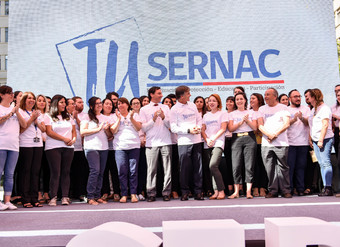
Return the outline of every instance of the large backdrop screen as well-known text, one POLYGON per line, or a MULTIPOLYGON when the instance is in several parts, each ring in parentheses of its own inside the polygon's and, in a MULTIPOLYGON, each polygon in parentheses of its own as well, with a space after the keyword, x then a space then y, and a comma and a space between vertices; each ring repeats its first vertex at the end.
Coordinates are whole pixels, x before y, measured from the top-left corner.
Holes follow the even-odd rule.
POLYGON ((238 85, 243 86, 248 94, 255 92, 263 93, 269 87, 274 87, 281 93, 286 93, 295 88, 302 92, 308 88, 318 87, 323 91, 327 102, 334 101, 334 86, 339 80, 339 75, 332 0, 284 0, 280 1, 264 0, 218 0, 214 1, 174 0, 141 1, 137 0, 124 1, 110 0, 61 0, 55 1, 37 0, 33 1, 21 0, 10 0, 8 84, 19 90, 45 94, 51 96, 57 93, 70 97, 76 95, 81 96, 86 100, 93 96, 104 97, 107 92, 114 91, 127 98, 138 97, 147 93, 147 89, 154 85, 161 86, 164 95, 173 92, 177 85, 186 85, 190 87, 192 96, 208 96, 213 93, 219 93, 223 100, 232 94, 232 89, 238 85))

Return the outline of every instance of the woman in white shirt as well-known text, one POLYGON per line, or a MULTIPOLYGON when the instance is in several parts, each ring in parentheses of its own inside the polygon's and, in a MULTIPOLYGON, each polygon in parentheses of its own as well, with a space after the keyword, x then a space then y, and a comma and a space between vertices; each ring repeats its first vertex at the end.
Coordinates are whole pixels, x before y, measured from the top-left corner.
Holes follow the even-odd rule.
POLYGON ((14 98, 12 88, 8 86, 1 86, 0 89, 0 178, 4 171, 4 204, 0 203, 0 210, 12 209, 18 209, 10 201, 13 188, 13 178, 14 172, 18 158, 19 152, 19 135, 20 127, 26 128, 26 122, 18 111, 19 107, 19 103, 15 107, 11 105, 11 101, 12 102, 14 98))
POLYGON ((309 101, 313 107, 308 120, 310 128, 310 134, 313 146, 318 162, 320 165, 321 175, 323 182, 324 187, 323 191, 318 196, 333 196, 332 184, 332 180, 333 174, 331 160, 331 152, 333 141, 333 134, 331 121, 332 117, 331 109, 323 102, 323 96, 322 92, 318 89, 312 89, 310 92, 310 96, 309 101))
POLYGON ((209 161, 209 167, 212 178, 214 193, 209 199, 224 199, 225 195, 224 190, 225 188, 222 176, 219 167, 221 160, 224 147, 224 137, 227 126, 227 119, 226 112, 221 111, 222 107, 222 103, 220 98, 218 94, 213 94, 209 96, 208 101, 210 112, 207 112, 203 117, 202 132, 202 136, 204 139, 204 152, 205 160, 209 161))
POLYGON ((139 131, 141 128, 142 124, 138 114, 134 113, 133 111, 129 112, 130 108, 129 101, 125 98, 118 98, 118 108, 114 117, 114 123, 111 127, 111 130, 114 135, 113 145, 115 152, 115 156, 121 188, 121 196, 120 202, 124 204, 127 200, 128 192, 128 185, 130 186, 131 202, 138 202, 137 194, 138 178, 138 165, 140 153, 140 144, 139 131))
POLYGON ((18 166, 21 180, 19 182, 22 194, 22 203, 24 208, 41 207, 43 206, 38 202, 39 178, 43 149, 42 132, 45 132, 46 128, 40 111, 36 109, 36 96, 31 92, 25 92, 22 97, 20 104, 20 113, 26 122, 26 128, 21 128, 19 139, 20 140, 19 144, 20 148, 18 166))
POLYGON ((229 122, 228 127, 229 131, 233 132, 232 139, 232 162, 234 182, 234 193, 228 197, 229 199, 238 198, 239 196, 239 192, 240 184, 242 184, 242 165, 245 164, 245 181, 247 185, 246 197, 251 200, 253 197, 251 193, 254 171, 256 152, 257 147, 256 144, 256 140, 254 132, 257 128, 257 122, 253 115, 253 111, 247 110, 247 99, 245 93, 237 93, 235 96, 235 103, 237 108, 238 109, 229 114, 229 122))
POLYGON ((84 140, 84 145, 85 155, 88 161, 89 167, 89 174, 87 186, 87 196, 88 200, 87 202, 91 205, 97 205, 100 203, 107 203, 106 200, 101 199, 101 192, 103 181, 103 176, 106 165, 108 153, 108 138, 112 137, 110 130, 110 116, 106 116, 101 114, 102 108, 102 103, 100 98, 96 97, 91 97, 88 102, 89 104, 88 116, 84 117, 81 122, 80 127, 80 132, 84 140))
POLYGON ((55 95, 52 99, 50 113, 45 115, 45 121, 47 137, 46 136, 45 149, 50 168, 50 199, 49 206, 57 206, 57 194, 60 182, 62 197, 62 205, 69 205, 70 201, 68 196, 70 184, 70 169, 74 153, 74 144, 76 140, 76 134, 75 123, 67 112, 66 109, 66 98, 61 95, 55 95))

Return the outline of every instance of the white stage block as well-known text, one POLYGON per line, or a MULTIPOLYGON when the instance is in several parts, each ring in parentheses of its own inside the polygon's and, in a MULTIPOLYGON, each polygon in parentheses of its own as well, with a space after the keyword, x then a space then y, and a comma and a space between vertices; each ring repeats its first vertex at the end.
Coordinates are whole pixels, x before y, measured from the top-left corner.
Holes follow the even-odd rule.
POLYGON ((235 220, 230 219, 226 220, 204 220, 182 221, 163 221, 163 247, 184 247, 193 246, 198 247, 219 246, 245 247, 245 234, 243 226, 238 223, 235 220))
POLYGON ((266 247, 306 247, 306 245, 316 245, 334 247, 340 247, 339 235, 340 233, 340 227, 333 224, 316 218, 306 217, 283 217, 281 218, 265 218, 265 243, 266 247))
POLYGON ((162 239, 153 233, 139 226, 132 224, 124 222, 108 222, 93 228, 78 235, 73 238, 67 245, 67 247, 88 247, 111 246, 138 247, 159 247, 162 243, 162 239))

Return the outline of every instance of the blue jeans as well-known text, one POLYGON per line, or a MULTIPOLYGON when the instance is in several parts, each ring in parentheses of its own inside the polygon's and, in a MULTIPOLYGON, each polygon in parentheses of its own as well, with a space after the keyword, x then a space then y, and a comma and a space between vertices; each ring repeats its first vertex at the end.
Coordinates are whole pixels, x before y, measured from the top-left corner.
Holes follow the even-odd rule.
POLYGON ((331 186, 332 184, 332 180, 333 174, 331 160, 331 151, 333 142, 333 138, 326 138, 328 139, 324 139, 323 146, 321 149, 317 146, 317 142, 313 141, 313 145, 315 153, 319 163, 321 171, 321 174, 324 186, 331 186))
POLYGON ((290 177, 290 184, 291 190, 292 192, 294 187, 296 188, 298 192, 304 192, 304 176, 307 163, 307 160, 308 146, 289 146, 288 157, 288 161, 290 177), (295 180, 296 184, 293 184, 295 180))
POLYGON ((13 185, 13 178, 14 172, 18 158, 20 152, 8 150, 0 150, 0 179, 2 174, 4 171, 4 195, 9 195, 9 197, 12 193, 13 185))
POLYGON ((131 194, 137 194, 138 178, 138 165, 140 153, 140 148, 135 148, 137 149, 123 150, 116 150, 115 153, 115 157, 118 170, 118 172, 121 188, 121 195, 123 196, 127 196, 128 194, 128 183, 129 185, 131 194))
POLYGON ((88 199, 97 199, 101 197, 101 191, 103 183, 103 175, 105 170, 108 154, 108 150, 85 150, 85 155, 88 161, 89 167, 89 174, 87 186, 87 195, 88 199))

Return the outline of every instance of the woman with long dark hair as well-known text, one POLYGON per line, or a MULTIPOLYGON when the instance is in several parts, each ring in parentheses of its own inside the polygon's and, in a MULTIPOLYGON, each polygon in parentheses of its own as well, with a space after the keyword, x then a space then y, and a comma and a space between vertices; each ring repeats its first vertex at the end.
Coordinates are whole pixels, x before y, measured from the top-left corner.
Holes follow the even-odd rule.
POLYGON ((106 116, 100 113, 103 109, 101 99, 97 97, 91 97, 88 101, 89 105, 88 116, 83 118, 81 122, 80 128, 80 132, 84 139, 84 145, 85 155, 88 161, 89 167, 89 174, 87 186, 87 196, 88 200, 87 202, 91 205, 97 205, 100 203, 107 203, 106 200, 101 199, 101 191, 103 183, 103 176, 107 160, 108 152, 108 138, 112 137, 110 130, 110 116, 106 116))
POLYGON ((45 121, 47 137, 46 136, 45 149, 50 168, 50 199, 49 206, 57 206, 57 194, 60 182, 62 197, 62 205, 69 205, 70 203, 69 197, 70 179, 70 170, 74 152, 74 144, 76 140, 76 134, 75 123, 67 112, 66 109, 66 98, 61 95, 55 95, 52 99, 50 113, 45 115, 45 121))
POLYGON ((24 208, 38 207, 42 207, 38 200, 39 180, 39 176, 43 151, 42 132, 45 132, 46 128, 42 118, 41 117, 41 111, 36 109, 36 96, 31 92, 25 92, 22 97, 19 110, 26 122, 26 128, 21 128, 21 133, 19 138, 20 142, 19 163, 18 172, 21 173, 20 190, 22 193, 22 203, 24 208))
POLYGON ((251 192, 253 180, 255 160, 256 150, 256 140, 254 132, 257 128, 257 122, 251 111, 247 110, 247 99, 245 93, 236 93, 235 98, 235 103, 237 108, 238 109, 229 114, 229 122, 228 127, 229 131, 233 133, 232 138, 232 162, 234 182, 234 193, 228 197, 229 199, 238 198, 239 196, 240 184, 242 184, 242 169, 243 163, 245 166, 245 181, 247 185, 247 189, 246 196, 249 199, 253 198, 251 192))
POLYGON ((130 106, 129 101, 125 98, 118 98, 118 108, 114 117, 114 123, 111 127, 111 131, 114 135, 113 145, 115 152, 115 157, 118 170, 121 188, 121 196, 120 203, 127 203, 128 189, 130 186, 131 202, 138 202, 137 194, 138 178, 138 167, 140 152, 140 144, 139 131, 141 128, 142 124, 138 114, 134 113, 134 111, 129 112, 130 110, 130 106))
POLYGON ((331 120, 332 122, 332 116, 331 109, 324 103, 323 99, 323 95, 320 89, 312 89, 310 92, 310 96, 309 101, 313 107, 310 114, 308 121, 309 121, 311 139, 316 156, 320 166, 322 179, 324 187, 323 191, 318 196, 333 196, 332 183, 333 171, 330 156, 331 158, 331 152, 333 141, 333 135, 331 120))
MULTIPOLYGON (((260 197, 265 197, 266 195, 267 186, 268 182, 267 174, 264 166, 261 154, 262 133, 258 130, 258 129, 254 131, 256 139, 257 145, 256 159, 254 171, 253 195, 253 196, 257 197, 262 196, 260 197)), ((262 95, 258 93, 253 93, 250 98, 250 109, 255 112, 254 113, 255 115, 258 114, 258 108, 264 105, 264 99, 262 95)))
POLYGON ((334 128, 334 147, 336 154, 337 158, 338 156, 339 137, 339 130, 340 112, 340 91, 337 91, 336 96, 336 103, 331 107, 332 115, 332 121, 334 128))
POLYGON ((18 158, 19 152, 19 135, 20 127, 26 128, 26 122, 18 111, 19 107, 19 103, 15 107, 10 105, 14 97, 13 92, 11 87, 7 86, 1 86, 0 89, 0 178, 4 171, 4 180, 3 184, 4 188, 4 204, 0 202, 0 211, 2 210, 11 209, 9 210, 18 209, 10 201, 13 188, 13 180, 14 172, 18 158))

